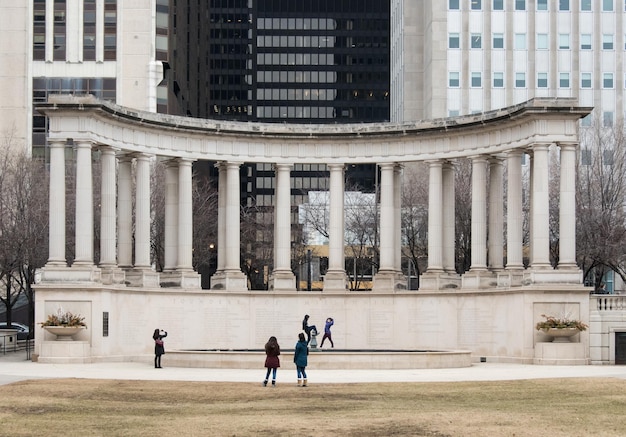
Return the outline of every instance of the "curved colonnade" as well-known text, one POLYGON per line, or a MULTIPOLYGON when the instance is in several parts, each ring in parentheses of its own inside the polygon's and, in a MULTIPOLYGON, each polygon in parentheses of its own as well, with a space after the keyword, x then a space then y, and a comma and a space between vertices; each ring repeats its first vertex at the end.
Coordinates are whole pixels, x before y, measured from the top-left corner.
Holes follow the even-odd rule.
MULTIPOLYGON (((575 242, 575 166, 578 141, 577 121, 592 109, 577 107, 574 98, 535 99, 513 107, 475 115, 399 124, 311 125, 284 125, 214 121, 138 112, 89 97, 60 96, 36 108, 49 118, 50 170, 50 238, 49 259, 41 274, 39 309, 44 313, 57 301, 64 301, 62 290, 96 290, 119 293, 123 291, 158 293, 166 283, 167 292, 182 295, 231 296, 249 292, 239 265, 239 166, 244 162, 273 163, 276 172, 274 266, 270 279, 271 291, 277 295, 271 306, 298 307, 295 278, 290 268, 290 168, 297 163, 325 162, 330 170, 330 207, 329 267, 322 294, 342 296, 330 306, 349 314, 343 242, 344 167, 349 164, 374 163, 380 167, 380 264, 371 295, 358 297, 376 307, 376 296, 403 293, 405 281, 400 270, 400 189, 402 168, 406 163, 424 161, 429 167, 428 267, 421 280, 420 293, 458 290, 473 294, 485 290, 539 289, 546 286, 568 292, 581 286, 581 274, 576 265, 575 242), (219 170, 218 233, 218 264, 211 291, 199 290, 199 277, 192 269, 192 162, 198 160, 216 161, 219 170), (472 163, 471 269, 460 277, 454 271, 454 222, 446 218, 454 217, 454 160, 469 157, 472 163), (160 274, 150 267, 150 159, 155 156, 169 158, 166 175, 166 199, 165 270, 160 274), (550 266, 548 225, 549 185, 549 146, 556 145, 560 151, 560 260, 557 270, 550 266), (76 150, 76 259, 70 268, 65 262, 65 148, 70 139, 76 150), (91 152, 97 148, 101 153, 102 170, 100 264, 94 266, 91 152), (531 216, 530 266, 525 270, 522 263, 522 155, 531 156, 531 216), (136 164, 134 209, 131 165, 136 164), (508 173, 507 191, 503 193, 505 165, 508 173), (505 244, 507 264, 503 265, 505 244), (506 223, 506 243, 502 233, 506 223)), ((247 348, 277 326, 267 320, 262 329, 218 328, 247 348)), ((359 347, 373 347, 380 338, 358 339, 358 334, 345 333, 347 341, 359 347)), ((108 355, 101 344, 96 347, 92 333, 89 340, 92 355, 108 355)), ((105 304, 94 302, 92 293, 85 311, 91 315, 105 304)), ((386 339, 399 329, 394 322, 384 322, 386 339)), ((458 335, 444 341, 452 347, 459 346, 458 335)), ((534 319, 535 308, 528 308, 522 317, 534 319)), ((393 314, 400 301, 389 303, 389 314, 393 314)), ((370 311, 365 326, 376 324, 370 311)), ((527 356, 527 350, 512 355, 527 356)), ((329 305, 320 297, 319 306, 329 305)))

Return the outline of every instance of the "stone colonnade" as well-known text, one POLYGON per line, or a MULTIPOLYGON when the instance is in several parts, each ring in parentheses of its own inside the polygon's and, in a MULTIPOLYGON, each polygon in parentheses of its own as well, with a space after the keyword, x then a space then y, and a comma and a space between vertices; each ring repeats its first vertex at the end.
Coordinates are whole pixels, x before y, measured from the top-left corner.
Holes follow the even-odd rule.
MULTIPOLYGON (((192 266, 192 160, 181 158, 168 160, 166 170, 165 237, 165 269, 160 275, 152 270, 150 254, 150 156, 146 154, 119 154, 110 146, 81 141, 76 144, 76 256, 71 271, 79 274, 78 279, 101 281, 106 284, 125 283, 135 286, 177 286, 187 288, 199 288, 199 279, 192 266), (93 193, 91 152, 96 146, 102 155, 100 265, 96 267, 93 260, 93 193), (135 206, 133 211, 131 169, 133 159, 136 165, 135 206)), ((548 144, 535 144, 528 150, 514 149, 500 155, 472 155, 471 269, 460 277, 454 270, 454 163, 448 159, 429 160, 428 267, 423 276, 422 289, 456 288, 482 288, 495 281, 501 286, 520 286, 524 277, 522 234, 522 156, 526 151, 532 156, 531 219, 532 225, 530 270, 536 273, 552 270, 549 255, 549 203, 548 144), (508 171, 507 212, 504 216, 504 165, 508 171), (505 217, 507 229, 505 266, 503 230, 505 217)), ((212 281, 214 289, 237 290, 246 289, 246 279, 240 268, 240 239, 239 212, 240 162, 219 162, 218 259, 217 271, 212 281)), ((402 163, 381 163, 380 168, 380 268, 374 279, 374 290, 387 291, 402 289, 406 283, 401 271, 400 202, 402 163)), ((290 164, 276 163, 274 267, 270 280, 270 289, 296 291, 295 277, 290 268, 290 164)), ((346 291, 347 277, 344 266, 344 164, 330 164, 329 270, 325 278, 324 291, 346 291)), ((560 253, 559 270, 577 272, 575 260, 575 143, 560 144, 560 253)), ((65 267, 65 190, 64 143, 55 141, 51 144, 50 249, 47 270, 65 267)))
POLYGON ((290 268, 290 172, 294 163, 326 162, 330 173, 329 269, 324 279, 324 292, 346 292, 347 280, 344 264, 344 167, 350 163, 376 162, 380 169, 380 267, 374 278, 374 292, 392 292, 404 289, 406 282, 401 271, 401 198, 402 168, 406 163, 422 161, 429 165, 428 266, 422 277, 421 290, 437 290, 453 288, 479 289, 492 286, 509 287, 535 283, 580 283, 581 276, 575 261, 575 162, 577 142, 576 121, 589 110, 575 107, 571 99, 537 100, 489 114, 456 118, 442 131, 440 121, 403 125, 347 126, 272 126, 192 120, 145 113, 141 119, 152 123, 138 122, 137 113, 91 98, 61 97, 38 108, 50 118, 50 237, 49 260, 43 271, 42 281, 82 281, 145 287, 199 288, 200 280, 192 265, 192 162, 199 159, 216 161, 219 172, 217 270, 211 281, 213 290, 239 291, 247 289, 247 280, 240 267, 240 166, 245 161, 273 162, 275 170, 275 214, 274 269, 269 280, 271 290, 296 291, 295 277, 290 268), (466 157, 472 160, 471 200, 471 269, 462 276, 454 273, 455 160, 466 157), (157 156, 167 160, 165 215, 165 269, 161 274, 152 270, 150 252, 150 160, 157 156), (76 258, 71 268, 65 265, 65 173, 64 150, 70 137, 76 150, 76 258), (555 145, 560 149, 559 264, 556 270, 550 265, 549 238, 549 146, 555 145), (94 148, 102 153, 100 265, 94 266, 92 156, 94 148), (531 156, 530 219, 530 268, 524 269, 522 235, 522 154, 531 156), (508 174, 507 193, 503 193, 505 166, 508 174), (131 168, 134 160, 136 170, 133 184, 131 168))

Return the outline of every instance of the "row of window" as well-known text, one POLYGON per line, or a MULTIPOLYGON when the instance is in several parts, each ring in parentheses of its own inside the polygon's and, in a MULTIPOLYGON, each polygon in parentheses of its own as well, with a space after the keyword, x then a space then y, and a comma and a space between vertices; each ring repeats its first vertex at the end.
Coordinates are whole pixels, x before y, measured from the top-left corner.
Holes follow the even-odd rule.
MULTIPOLYGON (((602 73, 602 89, 614 89, 614 73, 602 73)), ((493 72, 492 76, 493 79, 492 88, 504 88, 504 72, 493 72)), ((592 73, 587 72, 580 73, 581 80, 580 87, 584 89, 592 88, 592 73)), ((482 72, 471 72, 470 79, 470 86, 475 88, 482 87, 482 72)), ((570 72, 563 72, 559 74, 558 88, 570 88, 570 72)), ((517 72, 515 75, 515 88, 526 88, 526 72, 517 72)), ((537 88, 548 88, 548 72, 539 72, 537 75, 537 88)), ((460 72, 449 72, 449 87, 456 88, 460 87, 460 72)), ((624 85, 626 88, 626 76, 625 74, 624 85)))
MULTIPOLYGON (((576 4, 579 4, 579 11, 593 11, 594 0, 558 0, 558 11, 566 11, 575 10, 576 4)), ((619 4, 619 0, 601 0, 598 2, 602 12, 613 12, 615 9, 615 3, 619 4)), ((491 4, 492 10, 501 11, 505 10, 505 6, 506 0, 491 0, 491 4)), ((536 11, 548 11, 549 1, 552 2, 553 0, 536 0, 536 11)), ((518 11, 525 11, 527 7, 527 0, 514 0, 514 9, 518 11)), ((470 10, 482 10, 483 6, 483 0, 470 0, 470 10)), ((461 10, 461 0, 449 0, 448 4, 449 10, 461 10)), ((624 0, 623 8, 626 12, 626 0, 624 0)))
MULTIPOLYGON (((537 33, 535 41, 536 49, 541 50, 549 50, 549 34, 543 33, 537 33)), ((519 50, 525 50, 527 47, 527 35, 524 33, 516 33, 514 36, 514 49, 519 50)), ((492 49, 505 49, 505 37, 503 33, 492 33, 492 49)), ((602 50, 613 50, 615 47, 615 36, 612 34, 602 34, 602 50)), ((481 33, 470 33, 470 48, 475 49, 483 49, 483 37, 481 33)), ((461 36, 458 32, 449 33, 448 40, 448 48, 453 49, 459 49, 461 45, 461 36)), ((571 49, 570 34, 562 33, 558 35, 558 49, 563 50, 571 49)), ((591 50, 593 34, 580 34, 580 50, 591 50)), ((626 50, 626 34, 624 37, 624 50, 626 50)))

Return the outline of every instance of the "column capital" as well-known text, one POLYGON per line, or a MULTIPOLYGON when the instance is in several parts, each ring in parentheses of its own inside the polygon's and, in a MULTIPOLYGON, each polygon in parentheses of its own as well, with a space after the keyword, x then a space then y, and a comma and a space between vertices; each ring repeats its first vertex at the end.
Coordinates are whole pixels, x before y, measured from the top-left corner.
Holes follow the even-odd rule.
POLYGON ((559 142, 558 144, 559 148, 563 151, 575 151, 579 146, 579 142, 559 142))
POLYGON ((507 157, 521 156, 528 152, 527 151, 522 149, 516 148, 517 149, 512 149, 507 151, 506 154, 507 157))
POLYGON ((530 149, 533 151, 547 151, 549 148, 553 143, 535 143, 531 145, 530 149))
POLYGON ((488 155, 474 155, 470 157, 472 163, 481 163, 481 162, 485 163, 489 162, 490 158, 490 156, 488 155))

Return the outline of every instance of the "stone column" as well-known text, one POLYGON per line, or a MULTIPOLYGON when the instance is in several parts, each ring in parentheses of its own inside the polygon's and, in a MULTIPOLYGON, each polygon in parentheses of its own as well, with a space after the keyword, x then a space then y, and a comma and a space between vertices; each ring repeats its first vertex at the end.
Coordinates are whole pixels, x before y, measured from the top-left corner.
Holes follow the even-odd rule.
POLYGON ((165 176, 165 212, 164 235, 164 272, 170 272, 174 270, 178 263, 178 238, 179 222, 178 224, 179 200, 179 175, 178 162, 174 159, 166 161, 165 176))
POLYGON ((536 144, 532 147, 533 153, 532 182, 532 231, 531 239, 532 252, 531 267, 534 269, 551 269, 549 251, 549 144, 536 144))
POLYGON ((455 262, 455 243, 456 239, 455 232, 455 175, 453 163, 445 162, 442 167, 443 203, 443 213, 442 217, 443 223, 443 234, 442 238, 443 254, 443 267, 444 271, 451 275, 456 275, 455 262))
POLYGON ((145 154, 138 154, 136 158, 136 187, 135 236, 135 260, 134 267, 137 269, 144 269, 148 270, 151 268, 150 247, 150 225, 151 221, 150 212, 150 157, 145 154))
POLYGON ((242 272, 240 266, 240 179, 239 170, 241 162, 224 162, 218 164, 219 172, 218 227, 218 269, 211 279, 211 289, 224 290, 242 291, 247 289, 247 278, 242 272))
POLYGON ((576 261, 576 203, 575 196, 576 174, 576 144, 560 144, 560 203, 559 208, 560 212, 559 221, 560 225, 559 234, 559 261, 558 265, 559 269, 578 269, 576 261))
POLYGON ((471 249, 471 264, 470 271, 482 271, 486 270, 486 231, 487 195, 486 191, 487 183, 487 177, 486 173, 487 165, 487 158, 483 156, 476 156, 472 158, 472 193, 471 230, 472 234, 471 249))
POLYGON ((394 244, 394 249, 395 257, 394 268, 401 276, 402 272, 402 217, 401 213, 402 201, 402 178, 403 166, 398 164, 394 168, 394 244))
POLYGON ((394 271, 395 258, 394 249, 395 245, 393 240, 395 235, 394 228, 394 164, 390 163, 380 164, 381 171, 380 204, 380 266, 379 271, 394 271))
POLYGON ((124 283, 125 277, 123 271, 117 266, 116 249, 116 221, 117 217, 116 200, 116 152, 114 148, 107 146, 100 146, 101 177, 100 240, 100 261, 101 277, 103 284, 120 284, 124 283))
POLYGON ((490 170, 489 175, 489 217, 488 240, 488 251, 489 269, 493 271, 498 271, 504 268, 503 262, 504 254, 503 247, 504 243, 503 230, 504 209, 503 186, 503 162, 501 157, 493 156, 489 161, 490 170))
POLYGON ((330 175, 330 181, 329 193, 330 197, 329 214, 329 267, 324 279, 323 292, 336 291, 345 291, 348 287, 347 275, 345 269, 345 254, 344 249, 345 227, 344 203, 345 191, 345 168, 344 164, 328 164, 330 175))
POLYGON ((291 269, 291 202, 290 173, 292 166, 291 164, 275 164, 275 176, 276 180, 275 197, 274 240, 274 268, 270 280, 269 288, 275 290, 281 290, 296 291, 295 276, 291 269))
POLYGON ((66 241, 65 228, 66 221, 65 198, 66 187, 65 184, 65 142, 55 141, 50 143, 50 177, 49 200, 49 257, 46 266, 66 267, 66 262, 65 245, 66 241))
POLYGON ((135 260, 133 269, 126 272, 126 277, 127 281, 131 286, 138 287, 160 287, 159 274, 152 269, 151 260, 150 232, 151 220, 150 160, 152 156, 142 153, 136 155, 136 174, 135 213, 135 260))
POLYGON ((93 189, 92 166, 92 144, 88 141, 78 141, 75 147, 76 151, 76 192, 75 225, 75 260, 73 266, 88 266, 93 265, 93 189))
POLYGON ((427 273, 443 273, 443 267, 443 184, 442 161, 437 160, 435 161, 428 161, 429 167, 429 195, 428 218, 428 262, 427 273))
POLYGON ((226 254, 225 247, 226 249, 226 234, 225 236, 226 228, 226 211, 227 189, 226 163, 222 162, 215 165, 218 169, 218 225, 217 248, 217 267, 216 272, 220 272, 224 270, 226 254))
POLYGON ((100 268, 105 267, 110 268, 117 266, 116 257, 116 219, 117 215, 116 206, 116 162, 115 151, 112 147, 102 146, 100 148, 101 175, 101 179, 100 238, 100 268))
POLYGON ((177 218, 178 226, 177 251, 177 264, 176 268, 178 271, 193 272, 193 264, 192 260, 193 252, 193 217, 192 194, 192 161, 181 157, 178 161, 178 214, 177 218))
POLYGON ((519 150, 512 150, 507 153, 507 170, 508 174, 507 195, 507 259, 506 270, 523 270, 523 217, 522 208, 523 196, 522 161, 523 151, 519 150))
POLYGON ((396 223, 395 214, 395 183, 394 170, 397 163, 385 163, 380 165, 381 170, 380 187, 380 267, 378 273, 374 276, 373 289, 378 292, 392 292, 398 289, 406 289, 406 281, 402 275, 395 269, 396 256, 395 251, 399 244, 394 241, 396 234, 394 227, 396 223))
POLYGON ((123 268, 132 268, 132 166, 132 157, 128 155, 119 157, 118 182, 118 244, 118 265, 123 268))

